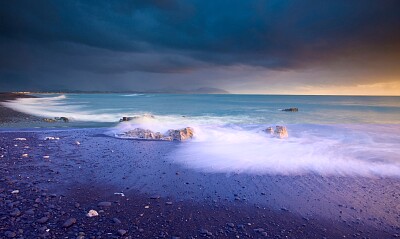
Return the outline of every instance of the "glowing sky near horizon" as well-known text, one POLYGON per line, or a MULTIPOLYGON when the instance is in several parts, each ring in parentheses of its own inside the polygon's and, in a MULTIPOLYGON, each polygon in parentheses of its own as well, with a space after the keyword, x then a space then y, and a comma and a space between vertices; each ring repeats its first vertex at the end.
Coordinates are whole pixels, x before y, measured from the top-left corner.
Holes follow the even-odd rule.
POLYGON ((91 0, 64 1, 60 0, 18 0, 0 2, 0 91, 93 90, 110 90, 115 91, 128 90, 145 91, 168 89, 179 89, 188 90, 203 87, 212 87, 224 89, 233 93, 272 94, 323 94, 346 95, 400 95, 400 2, 395 0, 378 1, 374 0, 357 1, 333 0, 325 1, 239 0, 219 1, 189 0, 185 1, 169 0, 123 0, 119 1, 91 0))

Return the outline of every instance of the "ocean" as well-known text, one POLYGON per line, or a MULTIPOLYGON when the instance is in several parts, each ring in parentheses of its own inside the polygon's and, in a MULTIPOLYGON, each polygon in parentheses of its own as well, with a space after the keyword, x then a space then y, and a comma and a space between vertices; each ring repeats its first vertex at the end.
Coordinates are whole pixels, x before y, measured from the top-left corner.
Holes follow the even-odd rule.
POLYGON ((188 117, 195 121, 203 121, 207 123, 265 124, 359 124, 400 124, 400 97, 337 96, 298 96, 264 95, 193 95, 155 94, 66 94, 60 95, 38 94, 36 98, 22 98, 6 104, 12 108, 30 114, 49 118, 64 116, 71 119, 71 126, 78 126, 83 122, 87 122, 86 126, 97 127, 107 125, 98 123, 109 123, 109 126, 114 125, 122 116, 136 116, 146 114, 179 119, 183 116, 188 117), (299 112, 294 113, 280 111, 284 108, 299 107, 299 112))
POLYGON ((59 95, 41 94, 34 98, 23 98, 2 104, 15 110, 42 117, 67 117, 71 122, 60 125, 72 128, 98 128, 106 135, 117 138, 120 134, 135 128, 142 128, 163 133, 169 129, 179 129, 185 127, 192 127, 196 134, 192 140, 178 144, 172 154, 168 156, 172 161, 201 171, 212 172, 297 175, 307 173, 316 173, 322 175, 344 175, 375 177, 400 177, 400 97, 330 96, 240 95, 185 95, 163 94, 65 94, 59 95), (267 134, 263 129, 278 125, 287 127, 289 135, 287 139, 280 139, 267 134), (131 117, 136 116, 135 120, 120 123, 119 119, 125 116, 131 117), (286 112, 281 109, 297 107, 299 112, 286 112))

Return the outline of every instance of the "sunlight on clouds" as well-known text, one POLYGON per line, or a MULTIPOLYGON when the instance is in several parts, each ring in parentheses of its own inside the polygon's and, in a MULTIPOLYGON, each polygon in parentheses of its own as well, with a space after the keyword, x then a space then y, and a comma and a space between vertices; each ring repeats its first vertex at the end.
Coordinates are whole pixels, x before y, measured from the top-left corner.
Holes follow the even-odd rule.
POLYGON ((299 94, 322 95, 379 95, 400 95, 400 82, 381 82, 383 83, 361 84, 353 86, 333 86, 325 87, 307 86, 299 87, 295 90, 288 94, 299 94))

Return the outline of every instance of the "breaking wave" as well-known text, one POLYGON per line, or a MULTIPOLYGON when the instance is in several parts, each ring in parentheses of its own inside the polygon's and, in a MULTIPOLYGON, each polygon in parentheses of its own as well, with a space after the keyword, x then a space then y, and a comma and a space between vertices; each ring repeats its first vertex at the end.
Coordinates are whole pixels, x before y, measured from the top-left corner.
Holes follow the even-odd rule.
POLYGON ((194 128, 195 136, 192 140, 177 145, 177 149, 168 156, 169 160, 187 167, 206 172, 264 174, 297 175, 312 173, 326 176, 331 175, 377 177, 400 177, 400 127, 396 125, 317 125, 313 124, 305 125, 287 125, 289 133, 289 139, 280 139, 272 136, 263 131, 268 125, 249 125, 225 123, 221 120, 211 124, 207 121, 184 119, 178 119, 174 117, 153 117, 144 116, 136 119, 131 122, 123 122, 109 132, 113 136, 137 128, 143 128, 162 133, 170 129, 178 129, 189 126, 194 128))
POLYGON ((117 115, 111 114, 99 113, 95 111, 85 110, 82 103, 78 102, 74 104, 67 102, 67 95, 61 95, 52 97, 32 98, 19 98, 15 100, 0 103, 4 106, 20 112, 41 117, 53 118, 56 117, 66 117, 73 121, 103 122, 114 122, 119 119, 117 115))
POLYGON ((143 96, 146 94, 125 94, 127 95, 123 95, 121 96, 128 97, 132 97, 139 96, 143 96))

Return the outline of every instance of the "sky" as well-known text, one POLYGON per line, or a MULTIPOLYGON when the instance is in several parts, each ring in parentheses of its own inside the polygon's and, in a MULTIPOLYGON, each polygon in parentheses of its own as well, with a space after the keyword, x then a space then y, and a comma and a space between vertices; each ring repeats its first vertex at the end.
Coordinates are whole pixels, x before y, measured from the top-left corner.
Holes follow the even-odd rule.
POLYGON ((0 2, 0 91, 97 90, 126 91, 144 91, 166 89, 188 90, 203 87, 221 88, 232 93, 267 94, 400 95, 400 0, 324 0, 300 0, 296 1, 276 0, 181 0, 122 0, 118 1, 98 0, 14 0, 0 2))

